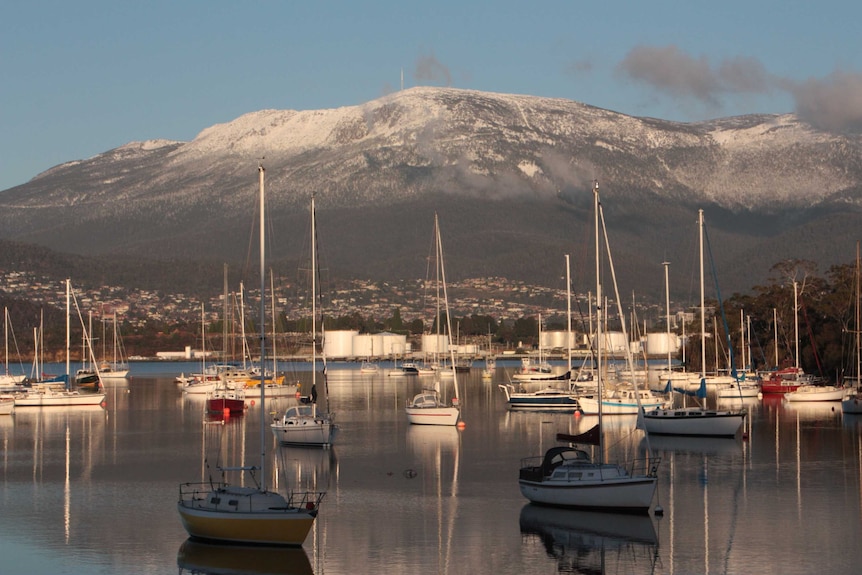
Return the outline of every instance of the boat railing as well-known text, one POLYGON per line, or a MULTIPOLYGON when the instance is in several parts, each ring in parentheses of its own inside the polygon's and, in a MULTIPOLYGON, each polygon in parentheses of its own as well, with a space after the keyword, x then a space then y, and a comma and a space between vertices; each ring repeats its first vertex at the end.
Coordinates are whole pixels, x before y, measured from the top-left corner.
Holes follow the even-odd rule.
POLYGON ((309 510, 314 510, 318 508, 322 500, 326 494, 326 492, 305 491, 306 492, 290 492, 288 498, 288 506, 291 507, 309 510))
POLYGON ((649 457, 647 458, 641 458, 630 461, 626 466, 630 476, 640 476, 657 477, 658 469, 661 461, 661 457, 649 457))
MULTIPOLYGON (((214 482, 198 482, 196 483, 184 483, 179 485, 179 503, 184 506, 192 508, 201 507, 213 507, 213 494, 230 487, 228 483, 214 482)), ((327 492, 304 491, 306 492, 289 492, 287 499, 287 506, 282 509, 288 511, 299 509, 310 511, 318 508, 327 492)), ((226 508, 237 511, 244 510, 236 504, 243 498, 238 498, 236 493, 227 493, 222 501, 214 502, 217 509, 221 503, 226 508)), ((246 495, 250 495, 257 490, 253 488, 246 488, 246 495)), ((282 508, 271 508, 276 511, 282 508)))

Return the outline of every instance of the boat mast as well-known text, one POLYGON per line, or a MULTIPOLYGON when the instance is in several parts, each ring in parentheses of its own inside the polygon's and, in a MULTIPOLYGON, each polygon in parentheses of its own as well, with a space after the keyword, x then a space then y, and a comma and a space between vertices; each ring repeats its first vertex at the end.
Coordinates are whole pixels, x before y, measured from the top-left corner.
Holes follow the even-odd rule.
POLYGON ((671 262, 665 261, 662 264, 664 268, 666 295, 666 345, 668 349, 667 354, 667 368, 670 375, 672 367, 670 340, 670 317, 669 294, 669 278, 668 269, 671 262))
POLYGON ((705 331, 705 305, 704 282, 704 265, 703 242, 703 210, 699 208, 698 226, 699 224, 699 246, 700 296, 701 318, 701 358, 702 362, 701 369, 701 379, 705 381, 706 375, 706 351, 705 344, 706 340, 705 331))
MULTIPOLYGON (((276 348, 277 335, 276 332, 276 301, 274 289, 274 274, 272 269, 270 269, 270 285, 271 303, 272 307, 271 311, 272 323, 273 323, 272 330, 273 341, 272 345, 273 363, 273 368, 272 381, 274 385, 278 376, 278 370, 276 348)), ((264 367, 264 359, 262 356, 261 361, 261 366, 264 367)))
POLYGON ((775 364, 775 369, 778 370, 779 360, 778 344, 777 321, 777 308, 773 308, 773 316, 774 338, 775 364))
MULTIPOLYGON (((317 284, 316 283, 317 278, 316 227, 315 198, 312 192, 310 211, 311 209, 311 265, 312 287, 312 390, 316 392, 316 347, 317 343, 316 322, 317 284)), ((316 413, 316 403, 312 401, 312 408, 316 413)))
POLYGON ((222 340, 222 363, 226 363, 228 356, 228 325, 229 305, 228 282, 228 265, 226 262, 223 266, 223 293, 222 340))
POLYGON ((70 373, 70 324, 71 302, 71 286, 70 279, 67 277, 66 284, 66 360, 66 389, 71 390, 70 373))
POLYGON ((458 375, 455 365, 454 346, 451 345, 451 315, 449 311, 448 297, 443 258, 443 251, 438 219, 437 213, 435 211, 435 231, 437 247, 436 249, 440 276, 442 284, 447 324, 447 329, 449 336, 449 352, 454 385, 455 401, 460 404, 459 388, 457 379, 458 375))
POLYGON ((751 317, 749 314, 746 318, 746 341, 748 357, 747 369, 754 370, 753 362, 752 358, 751 339, 751 317))
POLYGON ((794 328, 795 350, 795 366, 797 377, 799 374, 799 343, 798 320, 798 285, 795 279, 793 283, 794 297, 794 328))
MULTIPOLYGON (((265 213, 264 188, 265 168, 259 163, 260 209, 260 323, 260 342, 261 364, 262 368, 265 355, 265 307, 266 303, 265 292, 265 239, 264 235, 265 213)), ((264 422, 266 417, 265 400, 265 369, 261 368, 260 373, 260 416, 261 420, 260 429, 261 463, 261 486, 265 492, 268 487, 268 478, 266 468, 266 439, 264 422)))
POLYGON ((566 274, 567 312, 567 369, 570 387, 572 376, 571 372, 572 368, 572 362, 571 358, 572 354, 572 328, 571 295, 570 262, 569 254, 565 254, 566 270, 566 274))
POLYGON ((747 370, 747 363, 745 363, 745 313, 743 310, 739 310, 739 350, 742 354, 742 364, 741 364, 743 371, 747 370))
POLYGON ((8 308, 4 306, 4 331, 5 353, 5 371, 6 375, 9 375, 9 360, 8 333, 8 329, 9 315, 8 308))
POLYGON ((597 370, 596 376, 597 386, 599 429, 599 454, 600 462, 603 458, 604 450, 604 441, 601 427, 602 415, 603 392, 602 369, 602 321, 603 296, 601 287, 600 266, 599 217, 599 188, 598 181, 594 180, 594 214, 595 236, 595 262, 596 284, 596 348, 597 370))
POLYGON ((862 277, 860 263, 860 244, 857 240, 856 253, 855 302, 856 306, 855 313, 855 326, 856 358, 856 392, 860 391, 860 386, 862 386, 862 338, 860 335, 862 328, 862 310, 860 310, 860 282, 862 282, 862 277))

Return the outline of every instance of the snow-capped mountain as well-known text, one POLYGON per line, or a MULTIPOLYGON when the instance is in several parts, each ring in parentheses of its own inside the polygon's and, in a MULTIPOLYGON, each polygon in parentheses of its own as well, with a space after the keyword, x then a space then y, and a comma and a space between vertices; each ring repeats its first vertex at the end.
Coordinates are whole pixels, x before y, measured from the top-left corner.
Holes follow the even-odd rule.
POLYGON ((562 254, 586 249, 593 181, 598 179, 618 262, 630 273, 649 276, 650 291, 661 284, 663 259, 688 260, 697 208, 703 208, 712 231, 719 276, 725 264, 732 289, 745 290, 765 277, 771 264, 786 258, 813 259, 824 265, 852 260, 862 194, 862 142, 858 136, 817 131, 793 115, 753 115, 688 124, 628 116, 567 100, 442 88, 412 88, 361 105, 330 110, 263 110, 205 129, 191 142, 155 141, 131 143, 89 159, 62 164, 0 194, 0 236, 84 255, 114 254, 161 259, 186 258, 243 261, 256 208, 258 162, 266 167, 269 212, 282 259, 299 258, 305 251, 309 198, 315 193, 319 224, 334 274, 369 277, 422 276, 434 211, 438 211, 452 269, 462 277, 491 275, 553 281, 562 273, 562 254))

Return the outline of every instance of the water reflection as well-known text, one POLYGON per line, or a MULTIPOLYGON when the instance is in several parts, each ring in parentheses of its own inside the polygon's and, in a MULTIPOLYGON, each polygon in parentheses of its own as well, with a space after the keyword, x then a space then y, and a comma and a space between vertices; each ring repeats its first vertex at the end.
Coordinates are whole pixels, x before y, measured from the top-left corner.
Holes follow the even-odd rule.
MULTIPOLYGON (((705 437, 661 436, 656 435, 649 438, 648 442, 655 453, 683 453, 713 455, 726 455, 741 454, 743 450, 741 440, 737 438, 705 437)), ((643 439, 642 447, 646 448, 647 439, 643 439)))
POLYGON ((550 508, 527 504, 520 510, 520 530, 523 535, 537 537, 548 555, 556 560, 558 573, 585 573, 648 572, 654 570, 658 562, 658 538, 651 518, 644 515, 630 515, 550 508))
MULTIPOLYGON (((658 537, 638 534, 645 518, 528 507, 517 486, 518 460, 557 444, 556 433, 583 433, 596 419, 563 414, 509 412, 496 385, 484 383, 476 369, 461 382, 465 428, 409 426, 402 405, 423 383, 382 376, 339 377, 331 382, 331 397, 344 431, 331 451, 275 445, 271 432, 261 437, 258 423, 279 405, 267 401, 264 415, 258 402, 241 417, 204 426, 204 402, 185 397, 170 378, 135 377, 126 388, 109 389, 108 408, 31 408, 0 419, 0 501, 0 549, 4 573, 176 573, 178 563, 182 573, 314 572, 320 575, 399 573, 489 573, 511 575, 565 571, 648 573, 804 573, 857 574, 862 554, 862 417, 832 412, 831 406, 789 407, 781 397, 750 403, 744 437, 728 440, 652 437, 651 445, 661 459, 655 503, 664 507, 664 516, 651 522, 658 537), (197 542, 177 551, 187 536, 176 513, 177 483, 216 475, 216 465, 259 464, 262 440, 267 442, 269 483, 282 492, 305 488, 328 491, 319 516, 302 550, 218 549, 197 542)), ((620 459, 643 448, 643 434, 626 415, 605 418, 608 457, 620 459)))
POLYGON ((248 574, 299 575, 314 574, 310 562, 303 548, 262 547, 214 545, 188 539, 181 544, 177 556, 177 564, 179 568, 179 574, 210 575, 239 575, 248 574))
MULTIPOLYGON (((279 445, 276 452, 279 468, 285 479, 287 489, 295 491, 328 491, 333 480, 338 475, 338 462, 336 454, 336 447, 321 449, 317 447, 283 446, 279 445)), ((278 482, 274 488, 279 489, 278 482)))

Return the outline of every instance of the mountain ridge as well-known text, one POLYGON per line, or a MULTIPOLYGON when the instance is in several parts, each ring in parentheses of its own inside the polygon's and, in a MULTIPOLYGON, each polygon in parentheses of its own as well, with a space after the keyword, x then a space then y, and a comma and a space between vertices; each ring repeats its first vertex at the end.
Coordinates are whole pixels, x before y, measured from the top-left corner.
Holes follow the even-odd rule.
POLYGON ((589 241, 580 230, 591 227, 592 181, 598 178, 619 275, 656 296, 663 294, 661 260, 689 261, 697 210, 705 209, 708 227, 717 240, 716 267, 731 291, 745 291, 765 279, 774 263, 789 258, 817 260, 824 267, 850 260, 859 220, 862 191, 862 146, 859 136, 818 131, 791 114, 738 116, 690 124, 634 117, 567 100, 442 88, 413 88, 358 105, 326 110, 260 110, 202 130, 191 143, 159 140, 131 143, 87 159, 64 163, 0 194, 0 237, 80 255, 240 263, 247 258, 257 190, 256 164, 262 161, 267 169, 268 213, 278 248, 271 251, 273 263, 288 268, 306 257, 309 199, 315 194, 322 239, 331 245, 332 272, 347 277, 422 277, 434 211, 440 213, 449 269, 462 277, 501 276, 546 283, 560 276, 563 253, 579 253, 589 241))

